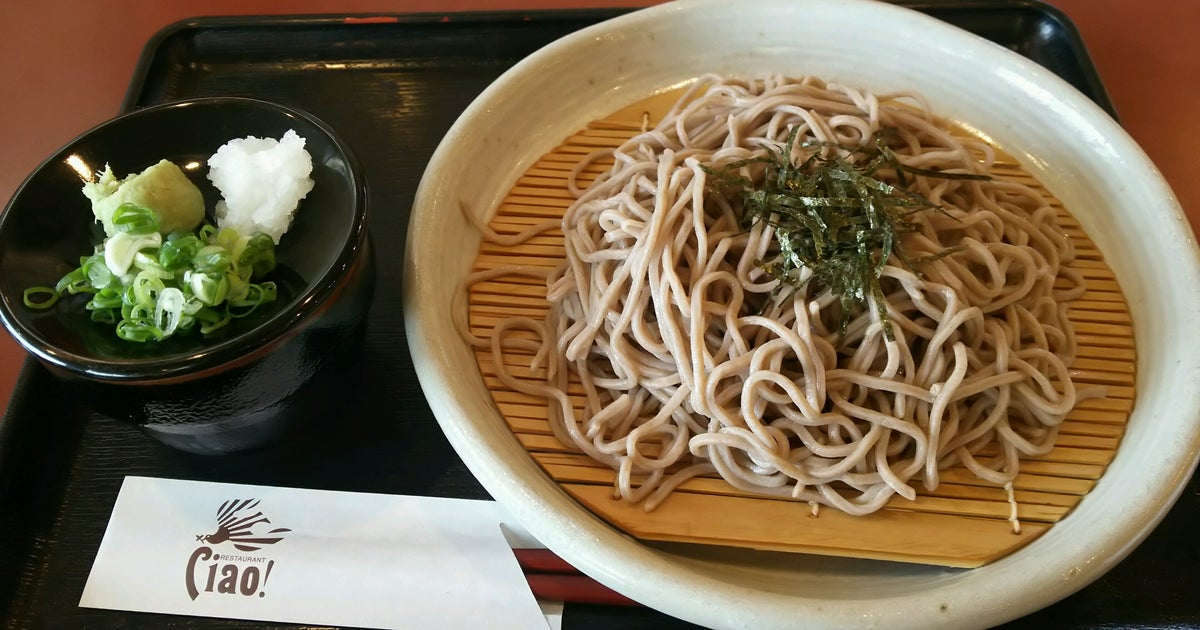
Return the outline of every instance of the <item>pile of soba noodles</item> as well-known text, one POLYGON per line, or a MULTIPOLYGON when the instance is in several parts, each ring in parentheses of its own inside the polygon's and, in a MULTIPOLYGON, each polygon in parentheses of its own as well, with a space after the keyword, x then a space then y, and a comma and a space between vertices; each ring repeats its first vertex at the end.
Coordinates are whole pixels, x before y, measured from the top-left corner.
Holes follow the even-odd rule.
MULTIPOLYGON (((918 94, 879 95, 810 78, 701 78, 660 123, 614 149, 590 156, 576 167, 571 186, 576 199, 558 224, 565 238, 565 261, 546 278, 550 312, 545 322, 513 317, 476 344, 491 346, 500 378, 512 388, 546 398, 552 430, 560 441, 617 470, 616 494, 652 509, 688 478, 717 475, 744 492, 828 505, 852 514, 870 514, 896 495, 913 500, 916 486, 936 488, 941 470, 961 464, 983 480, 1011 489, 1021 457, 1046 454, 1077 395, 1066 368, 1076 350, 1065 304, 1083 291, 1082 278, 1064 267, 1074 255, 1046 198, 1028 185, 987 176, 996 159, 992 148, 938 123, 918 94), (871 178, 929 206, 905 218, 894 250, 873 254, 874 289, 851 301, 814 279, 816 265, 792 264, 787 276, 778 270, 796 248, 778 239, 779 222, 768 216, 747 220, 745 194, 727 190, 730 177, 754 184, 770 175, 763 156, 780 156, 794 165, 832 157, 845 164, 869 159, 871 145, 885 146, 892 163, 873 166, 871 178), (500 354, 532 351, 543 381, 533 383, 509 375, 500 354), (575 184, 588 165, 611 156, 615 164, 586 187, 575 184), (566 390, 572 374, 582 383, 586 406, 574 410, 566 390)), ((482 275, 532 272, 508 269, 482 275)))

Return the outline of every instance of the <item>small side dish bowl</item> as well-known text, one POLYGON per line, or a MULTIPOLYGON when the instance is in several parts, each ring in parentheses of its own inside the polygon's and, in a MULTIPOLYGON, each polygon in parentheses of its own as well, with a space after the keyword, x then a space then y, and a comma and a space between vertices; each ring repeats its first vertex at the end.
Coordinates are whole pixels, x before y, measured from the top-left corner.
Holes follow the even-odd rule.
POLYGON ((1161 175, 1127 133, 1104 111, 1050 71, 1000 46, 916 12, 885 3, 854 0, 766 0, 755 2, 687 0, 644 9, 568 35, 527 57, 486 89, 453 125, 428 164, 411 212, 405 276, 405 329, 424 393, 450 442, 482 485, 536 538, 589 575, 641 603, 710 628, 837 627, 868 628, 990 627, 1035 611, 1082 588, 1119 562, 1162 520, 1194 472, 1200 447, 1200 399, 1195 394, 1200 358, 1183 340, 1193 338, 1200 301, 1200 252, 1184 214, 1161 175), (1069 208, 1113 268, 1131 308, 1137 351, 1136 403, 1121 442, 1108 469, 1071 513, 1030 544, 989 564, 968 571, 899 563, 640 541, 615 529, 570 496, 525 451, 494 404, 471 349, 452 324, 453 295, 474 264, 479 238, 460 208, 469 208, 486 220, 524 171, 587 123, 706 74, 759 75, 772 72, 816 77, 886 93, 917 91, 927 97, 934 111, 985 135, 1016 159, 1069 208))
POLYGON ((323 385, 344 371, 359 347, 374 286, 374 265, 368 237, 367 188, 360 166, 347 144, 325 123, 304 112, 275 103, 239 97, 205 97, 148 107, 116 117, 82 134, 47 159, 23 182, 0 217, 0 320, 16 340, 53 373, 77 386, 99 412, 132 421, 167 444, 196 453, 226 453, 268 444, 314 413, 323 385), (290 129, 305 139, 313 165, 313 188, 299 204, 293 222, 276 247, 276 267, 269 277, 278 287, 278 298, 207 338, 192 330, 157 342, 134 343, 117 338, 112 326, 93 322, 83 307, 87 296, 65 296, 47 310, 30 309, 23 303, 23 291, 32 286, 52 286, 105 238, 102 230, 81 187, 108 164, 119 178, 166 159, 176 163, 205 196, 206 221, 213 224, 215 203, 221 195, 207 179, 207 159, 229 140, 251 136, 277 139, 290 129))

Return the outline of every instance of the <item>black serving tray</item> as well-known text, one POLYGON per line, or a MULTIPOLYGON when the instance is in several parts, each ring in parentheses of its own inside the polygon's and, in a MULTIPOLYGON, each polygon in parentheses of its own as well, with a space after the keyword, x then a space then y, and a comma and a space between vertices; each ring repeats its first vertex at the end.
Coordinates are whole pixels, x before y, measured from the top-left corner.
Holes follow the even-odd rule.
MULTIPOLYGON (((190 628, 267 627, 271 624, 85 609, 77 604, 124 476, 137 475, 338 490, 471 498, 488 498, 443 436, 422 395, 405 343, 401 285, 405 233, 412 199, 427 160, 450 125, 474 97, 507 68, 548 42, 623 11, 620 10, 377 16, 368 20, 329 16, 227 18, 198 18, 167 27, 148 43, 130 85, 122 110, 198 95, 237 95, 265 98, 306 109, 334 126, 362 160, 371 190, 371 229, 377 250, 378 282, 355 386, 344 393, 343 411, 317 432, 260 452, 213 458, 186 454, 158 444, 131 426, 84 408, 69 389, 32 360, 25 363, 0 433, 0 626, 19 628, 190 628)), ((1165 522, 1129 558, 1097 582, 1065 600, 1016 623, 1013 627, 1179 627, 1200 625, 1200 487, 1195 477, 1165 522)), ((1112 108, 1074 27, 1065 16, 1045 5, 1020 1, 904 3, 1011 48, 1054 71, 1111 112, 1112 108)), ((649 609, 567 604, 566 628, 681 628, 689 625, 649 609)))

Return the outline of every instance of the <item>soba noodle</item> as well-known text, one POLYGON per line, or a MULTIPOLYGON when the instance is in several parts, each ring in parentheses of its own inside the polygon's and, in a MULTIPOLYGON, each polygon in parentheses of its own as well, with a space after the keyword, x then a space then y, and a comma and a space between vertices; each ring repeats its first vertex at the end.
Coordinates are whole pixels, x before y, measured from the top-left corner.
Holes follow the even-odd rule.
MULTIPOLYGON (((577 198, 556 225, 564 234, 566 260, 546 278, 550 313, 544 321, 515 317, 499 323, 490 339, 467 338, 492 350, 498 376, 508 387, 544 398, 557 440, 617 470, 615 494, 653 509, 684 481, 700 475, 717 475, 744 492, 827 505, 854 515, 876 511, 895 495, 913 500, 917 484, 935 489, 941 470, 960 463, 982 480, 1010 488, 1022 457, 1046 454, 1077 395, 1067 370, 1076 348, 1065 305, 1084 290, 1082 278, 1063 266, 1074 258, 1071 243, 1056 226, 1055 211, 1037 190, 1015 181, 908 177, 908 188, 942 209, 921 213, 916 231, 901 235, 908 258, 932 258, 911 268, 891 255, 878 280, 886 302, 886 318, 868 304, 844 318, 839 297, 810 282, 786 287, 761 264, 779 253, 771 224, 743 221, 737 200, 715 192, 711 175, 718 168, 788 146, 789 133, 798 134, 791 158, 798 163, 812 152, 866 144, 880 129, 895 129, 891 150, 905 166, 951 173, 988 173, 997 158, 988 144, 949 132, 916 94, 879 95, 810 78, 795 80, 774 76, 749 79, 706 77, 697 82, 661 122, 614 149, 589 156, 575 168, 570 189, 577 198), (505 367, 504 352, 533 352, 543 382, 517 379, 505 367), (574 183, 587 166, 609 156, 615 164, 587 187, 574 183), (565 391, 572 372, 583 385, 587 407, 579 414, 565 391)), ((498 269, 469 278, 470 283, 510 272, 546 276, 535 270, 498 269)), ((508 239, 515 244, 548 225, 508 239)), ((897 184, 894 172, 879 178, 897 184)))

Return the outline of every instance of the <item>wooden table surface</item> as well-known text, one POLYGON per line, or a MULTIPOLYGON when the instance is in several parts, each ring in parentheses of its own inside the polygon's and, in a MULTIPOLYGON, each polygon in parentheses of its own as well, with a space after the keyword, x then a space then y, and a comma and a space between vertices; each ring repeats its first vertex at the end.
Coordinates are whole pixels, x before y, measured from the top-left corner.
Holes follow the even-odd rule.
MULTIPOLYGON (((26 175, 47 156, 81 132, 116 114, 144 43, 159 29, 180 19, 202 15, 302 13, 377 13, 444 12, 472 10, 634 6, 650 4, 644 0, 497 0, 457 0, 441 2, 434 0, 295 0, 285 3, 266 0, 159 1, 5 0, 0 5, 0 78, 5 86, 0 119, 0 201, 9 199, 26 175)), ((1156 163, 1174 189, 1195 231, 1200 225, 1200 189, 1187 185, 1200 171, 1200 115, 1200 39, 1193 30, 1200 22, 1200 2, 1189 0, 1052 0, 1077 26, 1125 127, 1156 163)), ((0 403, 6 407, 26 354, 6 333, 0 333, 0 403)))

